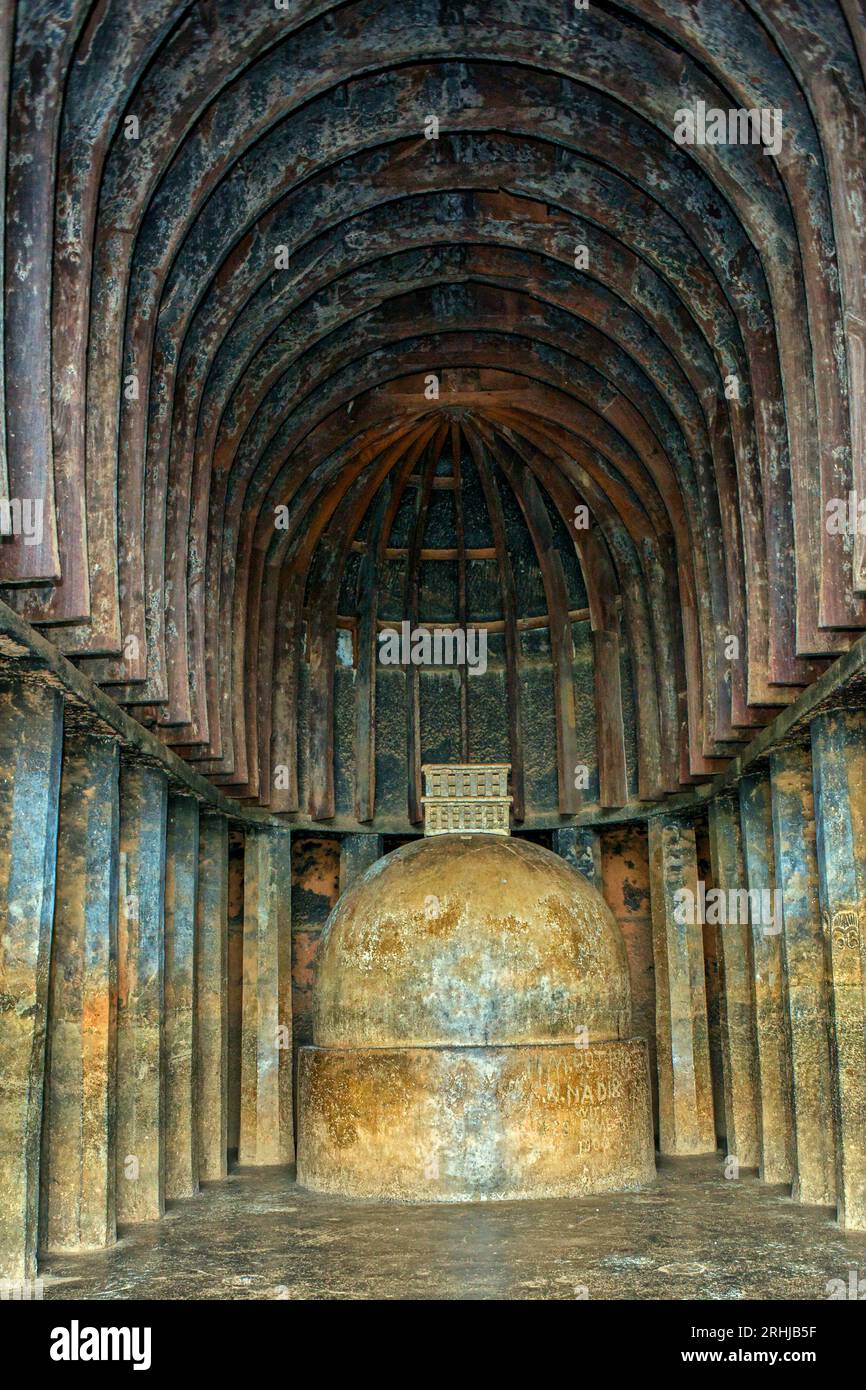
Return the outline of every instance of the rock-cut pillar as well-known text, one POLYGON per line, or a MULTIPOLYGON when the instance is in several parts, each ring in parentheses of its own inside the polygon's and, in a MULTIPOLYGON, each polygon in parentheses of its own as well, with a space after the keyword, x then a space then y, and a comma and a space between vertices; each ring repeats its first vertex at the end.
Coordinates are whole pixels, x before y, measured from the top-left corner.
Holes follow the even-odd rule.
POLYGON ((840 1224, 849 1229, 866 1231, 866 1038, 864 1034, 866 915, 866 712, 841 711, 820 716, 812 725, 812 741, 818 857, 823 922, 830 973, 833 1052, 832 1090, 836 1127, 836 1167, 837 1213, 840 1224))
POLYGON ((340 856, 339 887, 341 893, 384 854, 384 841, 382 836, 375 834, 358 833, 344 835, 340 842, 340 856))
POLYGON ((743 778, 739 787, 740 812, 751 925, 756 1032, 759 1069, 759 1100, 761 1120, 761 1178, 768 1183, 794 1183, 796 1153, 793 1122, 791 1058, 783 960, 782 914, 778 909, 769 777, 759 774, 743 778))
POLYGON ((167 780, 159 768, 133 765, 122 767, 120 785, 120 837, 118 915, 117 1118, 117 1223, 157 1220, 164 1214, 164 1081, 162 1041, 164 1000, 164 886, 167 796, 167 780))
POLYGON ((832 1090, 830 1005, 820 906, 811 755, 807 748, 796 747, 773 753, 770 763, 776 877, 783 907, 783 965, 790 1034, 796 1162, 793 1198, 812 1205, 835 1205, 836 1195, 832 1090))
POLYGON ((239 1160, 240 1164, 271 1165, 290 1163, 294 1156, 292 1097, 292 1010, 290 909, 291 881, 291 831, 267 828, 247 829, 244 868, 243 989, 242 1012, 239 1160))
POLYGON ((115 1076, 116 1062, 118 807, 119 747, 117 741, 100 735, 68 735, 63 751, 50 992, 43 1141, 41 1245, 48 1250, 105 1247, 116 1239, 115 1178, 115 1076))
POLYGON ((196 1123, 199 1178, 204 1181, 225 1177, 227 1172, 228 1060, 228 1008, 227 985, 228 919, 228 822, 221 814, 203 813, 200 820, 198 887, 196 909, 196 1029, 196 1123))
MULTIPOLYGON (((721 997, 720 1026, 727 1152, 743 1168, 759 1168, 761 1152, 758 1061, 755 1017, 751 930, 747 912, 730 912, 718 913, 723 985, 721 997)), ((739 904, 746 880, 738 802, 728 798, 719 798, 708 805, 709 835, 714 885, 723 895, 722 902, 739 904)))
POLYGON ((580 873, 601 892, 602 888, 602 871, 601 838, 598 831, 591 827, 580 827, 574 826, 557 829, 552 832, 552 847, 554 851, 580 873))
POLYGON ((171 792, 168 797, 166 833, 164 959, 165 1139, 165 1197, 171 1199, 190 1197, 198 1190, 198 1162, 195 1111, 196 1089, 195 1064, 195 984, 196 904, 199 852, 199 807, 195 798, 171 792))
POLYGON ((55 887, 55 864, 63 721, 62 697, 54 689, 12 680, 0 683, 0 1278, 18 1282, 35 1277, 36 1269, 46 1019, 55 887))
POLYGON ((239 1150, 241 1054, 243 1000, 243 945, 245 832, 241 828, 229 826, 228 893, 227 995, 228 1073, 228 1108, 227 1139, 228 1153, 236 1157, 239 1150))
POLYGON ((716 1146, 702 932, 699 916, 695 835, 693 827, 673 817, 662 815, 649 820, 649 849, 656 1001, 660 1151, 664 1154, 679 1155, 715 1152, 716 1146))

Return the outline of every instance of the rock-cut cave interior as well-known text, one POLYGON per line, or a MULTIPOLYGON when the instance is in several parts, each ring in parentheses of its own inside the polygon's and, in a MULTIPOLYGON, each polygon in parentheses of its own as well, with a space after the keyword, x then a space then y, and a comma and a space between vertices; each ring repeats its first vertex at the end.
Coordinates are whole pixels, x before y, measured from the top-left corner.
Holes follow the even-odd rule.
POLYGON ((0 1294, 19 1300, 815 1300, 866 1293, 866 0, 1 0, 0 37, 0 1294))

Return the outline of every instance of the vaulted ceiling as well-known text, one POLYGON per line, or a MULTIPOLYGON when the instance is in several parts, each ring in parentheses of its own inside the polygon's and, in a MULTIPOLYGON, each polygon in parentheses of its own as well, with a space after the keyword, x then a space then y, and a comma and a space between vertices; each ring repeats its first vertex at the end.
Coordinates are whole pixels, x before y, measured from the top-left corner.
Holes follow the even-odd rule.
MULTIPOLYGON (((564 536, 576 547, 593 637, 602 804, 625 800, 618 651, 627 651, 635 687, 639 797, 650 800, 714 773, 866 627, 864 538, 826 525, 828 502, 864 496, 866 18, 861 0, 674 0, 613 3, 296 3, 22 0, 3 7, 0 61, 5 148, 5 446, 0 482, 10 503, 0 553, 1 597, 229 794, 326 820, 333 815, 333 686, 337 627, 348 617, 355 632, 357 817, 373 816, 376 604, 390 550, 405 549, 406 616, 422 618, 419 575, 434 477, 473 470, 501 595, 495 614, 467 608, 465 519, 456 500, 450 553, 455 617, 501 622, 511 679, 506 711, 512 760, 520 763, 519 628, 521 621, 502 507, 518 506, 543 586, 557 717, 558 811, 573 812, 572 599, 565 575, 564 536), (677 143, 677 112, 704 102, 709 109, 764 108, 781 113, 782 145, 677 143), (16 527, 13 500, 43 500, 41 539, 16 527), (417 524, 401 548, 390 531, 409 488, 417 524), (297 727, 300 666, 310 671, 309 729, 297 727), (299 805, 299 740, 308 739, 309 805, 299 805), (578 506, 589 508, 589 528, 572 525, 578 506)), ((410 709, 410 811, 417 788, 410 709)))

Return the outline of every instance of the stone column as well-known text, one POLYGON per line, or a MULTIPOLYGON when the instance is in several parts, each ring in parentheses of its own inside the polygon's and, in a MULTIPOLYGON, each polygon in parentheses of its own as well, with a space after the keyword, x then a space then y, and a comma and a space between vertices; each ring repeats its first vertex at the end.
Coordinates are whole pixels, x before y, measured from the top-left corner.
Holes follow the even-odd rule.
POLYGON ((236 1157, 239 1149, 240 1104, 243 973, 244 862, 245 833, 241 827, 231 826, 229 830, 228 895, 228 945, 227 949, 228 999, 228 1152, 236 1157))
POLYGON ((799 1201, 815 1205, 836 1205, 834 1126, 830 1050, 831 1024, 823 932, 821 924, 811 755, 808 749, 800 747, 775 752, 770 758, 774 843, 777 883, 783 899, 783 961, 790 1032, 796 1160, 793 1196, 799 1201))
POLYGON ((768 1183, 793 1183, 796 1157, 793 1123, 790 1045, 782 950, 782 914, 777 911, 770 784, 767 776, 758 774, 742 778, 739 789, 743 850, 749 896, 749 914, 751 925, 756 1030, 759 1073, 762 1154, 760 1169, 761 1178, 768 1183))
POLYGON ((207 1181, 225 1177, 227 1172, 228 1018, 227 980, 228 904, 228 821, 218 813, 203 813, 200 820, 198 888, 196 910, 196 1100, 195 1104, 199 1179, 207 1181))
MULTIPOLYGON (((743 1169, 760 1168, 761 1140, 757 1045, 755 1019, 751 931, 747 914, 719 914, 719 938, 721 950, 723 981, 720 1024, 727 1152, 743 1169)), ((746 883, 738 802, 728 798, 721 798, 709 803, 710 850, 715 887, 724 894, 725 903, 741 900, 732 896, 742 892, 746 883)))
POLYGON ((65 740, 60 796, 56 891, 50 986, 45 1108, 43 1121, 42 1216, 41 1245, 48 1250, 109 1246, 116 1240, 115 1191, 115 1080, 116 1058, 118 809, 119 744, 109 737, 75 735, 65 740))
POLYGON ((191 796, 169 793, 167 811, 165 882, 165 983, 164 1048, 165 1064, 165 1195, 169 1200, 192 1196, 198 1189, 198 1162, 196 1144, 195 1095, 195 930, 199 843, 199 810, 197 801, 191 796))
POLYGON ((290 910, 291 879, 291 831, 249 827, 246 834, 244 868, 243 1001, 241 1052, 241 1097, 239 1157, 240 1164, 269 1165, 290 1163, 294 1155, 292 1099, 292 1008, 290 910))
POLYGON ((360 833, 343 835, 340 842, 340 878, 339 885, 341 893, 384 854, 384 841, 381 835, 360 833))
POLYGON ((707 1153, 716 1151, 702 936, 698 908, 695 833, 691 826, 671 816, 662 815, 649 819, 649 852, 656 996, 660 1152, 671 1155, 707 1153))
POLYGON ((557 829, 552 832, 552 849, 585 877, 601 892, 602 884, 601 838, 599 833, 594 827, 581 827, 574 826, 557 829))
POLYGON ((832 1092, 836 1125, 836 1175, 838 1220, 844 1228, 866 1231, 866 1044, 864 1040, 864 964, 866 892, 866 714, 862 711, 839 711, 820 716, 812 725, 816 825, 822 913, 830 971, 833 1050, 832 1092))
POLYGON ((0 683, 0 1011, 0 1278, 19 1281, 35 1277, 39 1204, 40 1141, 42 1114, 46 1021, 55 885, 55 862, 62 745, 63 705, 61 694, 47 687, 10 680, 0 683))
POLYGON ((159 769, 138 765, 122 766, 120 784, 120 856, 119 865, 117 1071, 117 1218, 119 1223, 159 1219, 164 1213, 164 1086, 162 1036, 164 998, 164 886, 167 794, 167 779, 159 769))

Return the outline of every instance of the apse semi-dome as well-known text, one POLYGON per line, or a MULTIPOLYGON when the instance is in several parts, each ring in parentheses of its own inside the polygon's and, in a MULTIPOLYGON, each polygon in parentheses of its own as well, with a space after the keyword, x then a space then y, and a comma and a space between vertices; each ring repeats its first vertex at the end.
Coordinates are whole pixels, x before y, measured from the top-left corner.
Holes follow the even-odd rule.
POLYGON ((629 1039, 631 1008, 627 961, 619 927, 598 891, 559 857, 532 842, 485 834, 444 835, 418 840, 379 860, 340 898, 322 935, 313 1012, 313 1045, 300 1050, 298 1178, 314 1190, 401 1200, 460 1200, 576 1194, 635 1186, 651 1178, 654 1166, 648 1067, 644 1040, 629 1039))

